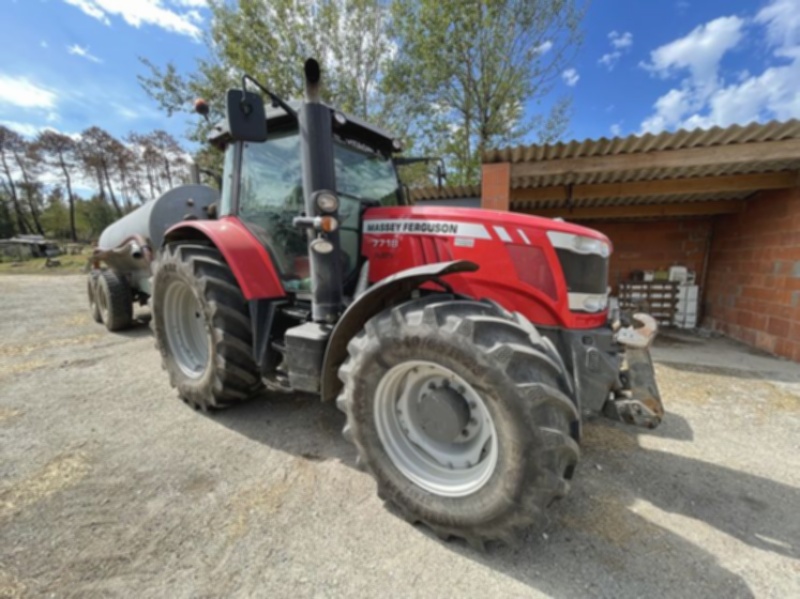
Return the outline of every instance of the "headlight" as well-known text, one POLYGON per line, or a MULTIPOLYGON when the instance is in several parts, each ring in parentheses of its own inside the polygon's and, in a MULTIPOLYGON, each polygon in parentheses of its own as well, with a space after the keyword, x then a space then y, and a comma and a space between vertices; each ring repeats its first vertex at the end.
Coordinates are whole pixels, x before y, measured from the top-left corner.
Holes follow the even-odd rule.
POLYGON ((329 191, 321 191, 316 193, 315 203, 320 212, 325 213, 333 213, 337 211, 339 206, 339 201, 336 195, 329 191))
POLYGON ((547 234, 550 241, 555 248, 560 249, 567 250, 583 254, 596 254, 606 259, 610 254, 610 248, 609 244, 602 240, 590 237, 555 231, 548 231, 547 234))
POLYGON ((600 297, 586 297, 583 302, 584 309, 588 312, 598 312, 604 310, 606 306, 607 302, 606 298, 600 297))
POLYGON ((580 253, 585 253, 598 254, 602 257, 608 257, 609 253, 609 248, 606 243, 598 239, 576 235, 574 238, 574 248, 580 253))

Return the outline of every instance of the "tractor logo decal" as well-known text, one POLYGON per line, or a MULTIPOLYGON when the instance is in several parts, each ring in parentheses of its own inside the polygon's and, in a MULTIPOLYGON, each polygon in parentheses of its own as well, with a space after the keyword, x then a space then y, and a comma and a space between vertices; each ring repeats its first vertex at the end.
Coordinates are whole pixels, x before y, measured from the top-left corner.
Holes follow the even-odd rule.
POLYGON ((483 239, 492 239, 485 226, 479 224, 448 221, 398 219, 396 220, 369 220, 364 222, 364 233, 368 235, 387 234, 401 234, 434 235, 454 237, 461 237, 483 239))

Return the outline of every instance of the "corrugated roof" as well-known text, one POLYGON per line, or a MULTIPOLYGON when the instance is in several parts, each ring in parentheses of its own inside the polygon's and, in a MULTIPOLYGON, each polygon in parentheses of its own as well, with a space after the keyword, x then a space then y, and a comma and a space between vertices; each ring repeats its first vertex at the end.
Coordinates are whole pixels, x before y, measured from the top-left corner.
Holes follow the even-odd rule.
POLYGON ((417 188, 411 188, 410 193, 412 201, 435 199, 454 199, 477 198, 481 198, 481 188, 478 184, 471 186, 444 186, 440 188, 436 186, 417 188))
MULTIPOLYGON (((515 190, 553 188, 556 195, 565 189, 581 190, 573 200, 557 199, 512 199, 511 207, 518 210, 575 207, 629 206, 647 204, 667 204, 719 200, 741 200, 755 194, 754 189, 721 192, 712 188, 702 193, 662 195, 617 198, 604 195, 596 197, 586 194, 605 194, 611 192, 579 186, 721 177, 731 175, 800 171, 800 155, 795 158, 790 153, 787 160, 785 156, 744 162, 720 159, 718 164, 689 165, 666 167, 657 165, 637 168, 625 168, 625 162, 602 168, 589 169, 575 168, 576 172, 567 172, 572 167, 565 165, 562 173, 558 167, 540 169, 551 173, 532 176, 515 175, 513 166, 511 188, 515 190)), ((742 144, 800 139, 800 119, 783 122, 753 123, 745 126, 735 125, 724 128, 699 129, 622 137, 578 140, 565 143, 509 147, 485 151, 483 163, 509 162, 515 164, 629 155, 734 146, 742 144)), ((412 190, 414 200, 424 199, 480 197, 480 186, 462 186, 439 189, 435 187, 412 190)), ((638 165, 646 161, 637 160, 638 165)))
POLYGON ((483 154, 483 163, 509 162, 514 163, 597 156, 606 156, 666 150, 673 150, 766 141, 774 141, 793 138, 800 138, 800 120, 792 120, 784 122, 772 121, 764 124, 754 123, 745 126, 735 125, 724 128, 716 127, 709 129, 681 130, 674 132, 663 132, 659 134, 632 135, 625 137, 590 139, 553 144, 521 146, 488 150, 483 154))

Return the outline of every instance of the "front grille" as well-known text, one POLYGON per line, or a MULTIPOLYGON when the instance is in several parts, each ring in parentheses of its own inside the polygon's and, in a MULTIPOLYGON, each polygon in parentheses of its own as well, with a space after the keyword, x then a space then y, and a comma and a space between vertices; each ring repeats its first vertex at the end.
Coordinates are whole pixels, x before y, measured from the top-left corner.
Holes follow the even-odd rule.
POLYGON ((596 254, 583 254, 568 250, 555 248, 567 284, 568 292, 598 295, 607 293, 608 284, 609 260, 596 254))

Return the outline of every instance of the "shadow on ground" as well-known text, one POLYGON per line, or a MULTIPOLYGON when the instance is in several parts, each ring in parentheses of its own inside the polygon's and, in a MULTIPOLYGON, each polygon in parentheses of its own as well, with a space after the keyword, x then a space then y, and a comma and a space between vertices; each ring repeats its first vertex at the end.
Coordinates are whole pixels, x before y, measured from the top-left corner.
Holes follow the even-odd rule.
MULTIPOLYGON (((690 541, 691 534, 683 535, 655 523, 649 512, 680 515, 682 526, 710 526, 757 549, 800 559, 800 525, 792 510, 800 504, 800 490, 766 479, 703 461, 640 447, 637 435, 648 434, 689 442, 694 437, 689 422, 673 413, 656 431, 646 432, 601 420, 587 423, 582 465, 579 469, 570 496, 552 508, 548 537, 530 533, 520 548, 493 547, 484 555, 458 542, 443 543, 443 547, 513 577, 557 597, 574 592, 576 581, 581 579, 589 590, 596 576, 618 577, 621 585, 641 579, 644 589, 662 588, 667 595, 684 596, 704 594, 698 584, 707 585, 720 596, 737 597, 753 596, 743 579, 720 565, 714 556, 690 541), (575 561, 575 571, 563 571, 564 553, 575 561), (648 507, 646 516, 633 511, 643 505, 648 507)), ((212 417, 216 422, 261 443, 309 460, 337 460, 355 468, 355 450, 340 437, 345 417, 331 404, 322 404, 317 398, 284 396, 257 400, 212 417)), ((418 529, 419 534, 429 534, 425 529, 418 529)))

